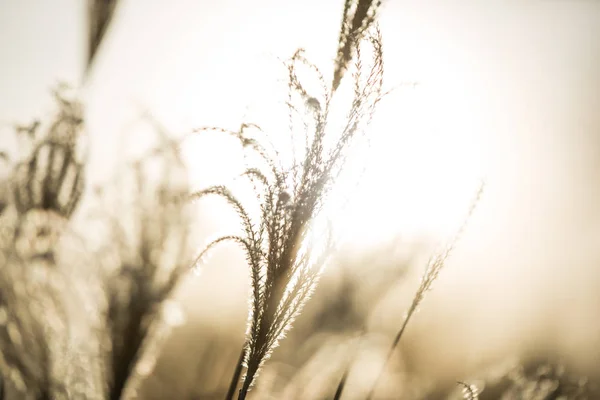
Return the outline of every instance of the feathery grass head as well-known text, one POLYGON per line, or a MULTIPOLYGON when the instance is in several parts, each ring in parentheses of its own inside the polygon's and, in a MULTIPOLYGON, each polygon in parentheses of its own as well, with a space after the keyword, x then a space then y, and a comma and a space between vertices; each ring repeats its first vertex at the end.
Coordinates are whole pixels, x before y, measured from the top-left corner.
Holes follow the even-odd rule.
POLYGON ((382 2, 381 0, 345 0, 342 20, 340 32, 332 86, 334 92, 337 89, 353 57, 353 53, 357 50, 357 44, 361 41, 362 37, 375 22, 377 14, 382 2))
POLYGON ((83 162, 77 158, 76 149, 83 127, 81 104, 64 96, 64 87, 53 92, 59 110, 43 136, 37 137, 41 122, 36 121, 29 127, 17 127, 16 131, 24 141, 18 150, 22 153, 8 178, 10 184, 12 213, 1 215, 2 231, 0 237, 0 320, 0 348, 2 369, 20 398, 105 398, 105 383, 102 356, 101 318, 103 307, 96 270, 87 268, 92 265, 85 245, 69 227, 70 219, 83 191, 83 162))
POLYGON ((156 121, 152 121, 161 139, 159 148, 124 168, 121 174, 125 179, 117 189, 119 193, 117 215, 108 216, 112 223, 109 241, 116 256, 108 266, 110 270, 105 283, 108 306, 107 322, 112 346, 110 368, 110 399, 118 399, 143 375, 151 372, 149 355, 158 356, 155 342, 163 339, 155 335, 167 321, 163 321, 163 306, 169 303, 169 298, 187 271, 190 260, 189 247, 189 212, 187 178, 187 170, 179 155, 178 148, 156 121), (132 204, 127 207, 121 195, 132 195, 132 204))
POLYGON ((359 58, 355 65, 353 98, 340 130, 335 132, 330 115, 331 101, 336 88, 330 88, 318 68, 308 61, 303 50, 297 50, 287 62, 288 90, 287 104, 290 118, 289 149, 285 149, 291 156, 289 160, 282 156, 285 152, 271 143, 267 134, 254 124, 242 124, 237 132, 216 128, 203 128, 198 131, 214 130, 234 135, 255 161, 241 174, 253 184, 259 204, 258 217, 251 215, 249 205, 242 203, 226 186, 213 186, 193 194, 194 200, 213 194, 224 199, 240 217, 242 231, 240 235, 227 235, 210 242, 198 257, 198 261, 216 244, 229 240, 238 243, 245 252, 250 271, 252 293, 250 306, 245 357, 246 375, 240 398, 248 391, 261 367, 298 315, 316 285, 320 271, 326 263, 333 244, 331 230, 317 231, 312 223, 322 212, 331 189, 344 164, 346 152, 352 141, 362 134, 370 121, 382 94, 383 64, 380 33, 376 29, 366 37, 365 44, 371 46, 373 58, 369 64, 359 58), (312 240, 320 235, 322 240, 312 240))
POLYGON ((443 250, 435 253, 429 260, 424 271, 421 279, 421 283, 413 299, 413 303, 411 306, 411 310, 415 311, 422 301, 426 293, 431 290, 433 284, 459 240, 464 233, 465 229, 473 214, 478 203, 479 203, 485 187, 485 182, 482 181, 479 186, 462 223, 443 250))
POLYGON ((16 250, 21 256, 27 259, 34 257, 52 257, 53 248, 60 234, 59 227, 66 224, 79 203, 84 187, 84 164, 78 153, 78 144, 80 144, 83 130, 82 107, 78 101, 65 97, 67 87, 63 85, 53 90, 53 96, 59 109, 43 134, 39 134, 41 122, 36 120, 29 126, 15 126, 15 133, 20 140, 19 155, 15 156, 15 162, 8 154, 4 154, 3 160, 10 170, 1 185, 2 196, 0 208, 6 208, 9 204, 13 206, 18 221, 15 225, 14 235, 16 250))
POLYGON ((69 100, 64 97, 61 89, 57 89, 53 95, 59 105, 59 113, 49 128, 46 135, 39 139, 35 138, 40 124, 35 122, 25 132, 21 129, 21 134, 25 133, 34 146, 33 152, 23 161, 16 165, 14 175, 12 179, 13 186, 14 202, 17 210, 20 214, 24 214, 33 209, 40 209, 52 211, 66 218, 70 217, 78 203, 82 193, 84 181, 83 172, 83 165, 76 157, 76 144, 80 137, 83 124, 81 104, 75 101, 69 100))

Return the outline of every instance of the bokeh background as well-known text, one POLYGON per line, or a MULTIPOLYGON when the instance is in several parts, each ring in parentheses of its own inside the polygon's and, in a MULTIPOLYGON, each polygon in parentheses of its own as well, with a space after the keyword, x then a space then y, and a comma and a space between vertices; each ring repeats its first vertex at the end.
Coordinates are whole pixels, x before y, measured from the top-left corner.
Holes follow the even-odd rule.
MULTIPOLYGON (((382 105, 370 131, 372 146, 359 161, 367 168, 357 191, 353 192, 344 218, 342 246, 307 308, 261 375, 255 394, 274 392, 281 398, 326 398, 355 350, 360 360, 351 375, 346 398, 358 398, 373 380, 418 283, 419 273, 432 250, 458 227, 482 176, 487 187, 462 239, 407 332, 386 383, 388 391, 411 399, 423 392, 435 397, 437 387, 452 388, 456 380, 488 380, 503 373, 513 359, 559 358, 577 374, 598 378, 600 355, 600 206, 600 3, 595 1, 429 2, 387 0, 381 11, 386 84, 394 90, 382 105)), ((331 71, 343 1, 195 1, 121 0, 92 68, 85 74, 87 21, 84 1, 60 0, 51 2, 4 0, 0 2, 0 145, 12 152, 16 148, 10 125, 49 115, 53 101, 48 90, 60 80, 79 86, 85 103, 90 153, 88 187, 109 182, 119 173, 119 162, 141 155, 153 142, 141 115, 148 111, 175 135, 203 126, 237 127, 242 120, 255 119, 277 129, 282 118, 268 112, 281 98, 280 62, 301 46, 326 74, 331 71)), ((227 246, 216 251, 199 276, 191 276, 178 293, 188 321, 173 332, 154 374, 149 377, 139 398, 221 398, 244 340, 248 285, 242 253, 227 246)), ((232 180, 242 167, 238 150, 230 140, 209 134, 187 141, 184 150, 194 189, 232 180)), ((196 225, 198 247, 217 233, 235 227, 235 219, 218 201, 199 203, 196 225)))

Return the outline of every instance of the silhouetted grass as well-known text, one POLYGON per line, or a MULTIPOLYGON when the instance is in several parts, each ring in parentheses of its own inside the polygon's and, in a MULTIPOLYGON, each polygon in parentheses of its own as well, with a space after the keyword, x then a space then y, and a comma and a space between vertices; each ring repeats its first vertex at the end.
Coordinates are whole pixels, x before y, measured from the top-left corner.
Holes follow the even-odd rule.
MULTIPOLYGON (((325 247, 320 249, 311 243, 311 223, 320 213, 337 176, 344 165, 345 151, 352 141, 367 125, 381 96, 383 65, 380 37, 376 33, 368 39, 373 48, 374 59, 367 78, 362 82, 360 73, 355 75, 355 96, 344 127, 335 144, 329 148, 326 141, 330 127, 329 115, 330 105, 334 90, 328 88, 323 77, 315 66, 309 63, 302 51, 296 52, 288 63, 290 99, 290 113, 297 113, 301 107, 309 117, 313 131, 306 132, 301 157, 286 165, 277 152, 269 147, 267 139, 254 139, 246 131, 253 130, 263 134, 258 126, 244 123, 238 132, 215 129, 236 136, 244 148, 256 154, 260 162, 255 166, 249 166, 243 174, 256 186, 259 201, 260 215, 256 220, 252 218, 245 205, 225 186, 216 186, 194 193, 193 198, 215 195, 224 198, 240 217, 244 235, 227 235, 214 240, 198 255, 198 261, 215 245, 224 241, 234 241, 244 249, 250 269, 252 292, 245 358, 246 374, 238 398, 244 399, 260 369, 296 318, 316 285, 321 270, 325 265, 333 244, 329 233, 325 232, 325 247), (300 66, 309 68, 320 85, 321 93, 309 93, 296 72, 300 66)), ((237 382, 237 374, 233 374, 233 382, 237 382)), ((292 143, 298 143, 297 139, 292 137, 292 143)))
MULTIPOLYGON (((0 367, 0 399, 10 392, 18 399, 121 399, 130 396, 153 370, 167 329, 180 318, 170 299, 192 265, 200 264, 215 245, 232 240, 243 249, 249 269, 251 289, 245 338, 225 398, 247 399, 266 364, 305 307, 336 248, 333 230, 316 223, 328 218, 326 207, 350 148, 365 133, 381 99, 384 73, 382 39, 376 23, 381 0, 345 0, 332 79, 326 78, 300 49, 286 61, 288 93, 289 147, 285 149, 257 124, 243 123, 237 131, 215 128, 199 128, 194 134, 215 131, 238 138, 249 163, 242 175, 252 185, 257 203, 236 196, 232 188, 220 184, 190 194, 186 167, 179 154, 179 142, 171 139, 156 121, 152 121, 161 143, 141 158, 119 170, 125 184, 107 187, 121 195, 131 191, 132 205, 100 203, 102 221, 109 227, 108 242, 98 251, 87 249, 85 239, 73 233, 71 223, 85 192, 85 160, 75 149, 85 127, 82 104, 55 91, 58 111, 51 121, 35 121, 14 131, 28 146, 22 158, 14 158, 0 148, 0 164, 9 171, 0 184, 0 367), (190 252, 189 202, 213 195, 223 199, 240 218, 241 232, 218 237, 198 252, 195 261, 190 252), (350 103, 339 128, 333 120, 333 104, 338 100, 350 103)), ((417 397, 433 399, 446 398, 519 400, 598 399, 587 379, 569 375, 560 363, 534 363, 507 372, 494 382, 463 380, 423 390, 417 397)), ((347 353, 342 361, 326 359, 332 368, 313 392, 299 386, 320 377, 322 364, 310 365, 310 355, 296 386, 261 388, 261 394, 282 394, 326 393, 339 400, 347 389, 351 369, 363 348, 340 336, 348 329, 366 338, 365 311, 357 312, 353 297, 358 286, 371 283, 355 278, 342 282, 341 287, 313 316, 307 335, 321 334, 336 338, 347 353)), ((409 324, 441 272, 480 197, 480 190, 463 224, 447 246, 429 259, 416 291, 366 399, 375 398, 381 381, 409 324)), ((91 66, 113 16, 117 1, 90 1, 86 70, 91 66)), ((221 351, 230 341, 209 336, 205 349, 193 355, 205 370, 233 362, 236 354, 221 351)), ((386 275, 372 298, 361 301, 377 302, 400 277, 386 275)), ((217 381, 214 389, 196 388, 194 398, 216 397, 222 388, 217 381)), ((87 235, 97 234, 88 227, 87 235)))

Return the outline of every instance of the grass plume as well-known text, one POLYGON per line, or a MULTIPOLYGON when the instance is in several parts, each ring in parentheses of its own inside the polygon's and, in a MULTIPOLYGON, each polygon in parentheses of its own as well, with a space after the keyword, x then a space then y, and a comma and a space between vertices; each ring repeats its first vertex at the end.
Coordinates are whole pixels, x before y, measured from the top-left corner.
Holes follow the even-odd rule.
MULTIPOLYGON (((150 347, 156 347, 155 342, 160 323, 164 324, 162 312, 164 306, 169 304, 169 299, 186 272, 190 257, 188 253, 189 219, 187 199, 187 170, 179 155, 178 146, 174 144, 165 131, 156 121, 151 120, 160 140, 160 151, 152 151, 131 165, 131 188, 134 194, 134 209, 119 209, 119 215, 111 216, 113 245, 117 245, 116 256, 105 283, 108 306, 107 321, 112 346, 110 368, 111 373, 109 398, 116 400, 122 398, 131 385, 151 371, 149 367, 154 361, 147 358, 150 347), (153 176, 152 172, 158 172, 158 177, 153 176)), ((158 351, 153 350, 153 358, 157 357, 158 351)))
MULTIPOLYGON (((242 231, 240 235, 227 235, 211 241, 197 257, 200 261, 212 247, 224 241, 232 241, 243 247, 250 270, 251 284, 251 298, 244 356, 245 374, 238 399, 245 398, 264 363, 290 328, 317 284, 319 274, 326 263, 333 245, 331 231, 325 228, 317 233, 311 224, 321 213, 331 189, 344 164, 346 152, 353 140, 364 132, 382 95, 383 75, 383 63, 380 32, 375 29, 366 36, 366 44, 371 46, 373 57, 370 63, 357 62, 354 77, 354 95, 341 130, 332 142, 330 115, 331 101, 337 87, 330 88, 318 68, 307 60, 302 50, 298 50, 287 62, 288 82, 288 106, 290 121, 290 151, 293 156, 290 162, 270 142, 266 133, 254 124, 242 124, 237 132, 216 128, 203 128, 198 131, 215 130, 235 136, 244 148, 255 156, 253 165, 249 165, 242 175, 254 185, 259 204, 258 217, 251 215, 248 204, 243 204, 226 186, 214 186, 194 193, 192 197, 198 199, 207 196, 218 196, 225 200, 240 217, 242 231), (312 92, 305 83, 306 76, 312 77, 318 89, 312 92), (321 238, 314 242, 316 235, 321 238)), ((239 376, 234 374, 232 386, 236 385, 239 376)))
POLYGON ((2 230, 0 240, 0 314, 2 321, 0 332, 0 367, 12 390, 20 398, 52 399, 67 398, 105 399, 106 390, 103 357, 102 323, 103 303, 99 296, 100 287, 94 270, 85 255, 84 245, 69 228, 69 221, 81 198, 84 184, 84 162, 78 159, 76 148, 83 130, 81 103, 65 97, 66 87, 60 87, 53 93, 59 109, 56 115, 42 130, 38 121, 26 128, 16 127, 16 133, 24 141, 19 149, 23 156, 17 157, 8 179, 9 192, 7 209, 0 217, 2 230), (77 246, 69 245, 70 240, 76 240, 77 246))
POLYGON ((358 44, 365 33, 375 22, 378 10, 381 6, 381 0, 345 0, 341 25, 338 41, 338 48, 335 63, 335 67, 332 86, 334 91, 337 89, 352 59, 358 44))

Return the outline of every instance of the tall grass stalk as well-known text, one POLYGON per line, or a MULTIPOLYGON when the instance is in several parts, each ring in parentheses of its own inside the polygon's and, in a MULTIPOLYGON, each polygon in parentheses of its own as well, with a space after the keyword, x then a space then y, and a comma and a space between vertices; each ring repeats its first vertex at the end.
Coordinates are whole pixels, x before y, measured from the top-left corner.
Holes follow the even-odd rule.
POLYGON ((483 181, 480 185, 464 219, 461 225, 447 245, 442 251, 434 254, 429 260, 423 273, 420 284, 405 315, 404 319, 389 349, 383 365, 376 379, 367 396, 367 400, 371 400, 386 369, 393 356, 396 349, 411 319, 417 310, 426 295, 432 288, 433 283, 438 277, 440 272, 460 238, 463 234, 470 219, 474 212, 476 207, 480 200, 484 189, 483 181))
POLYGON ((244 346, 240 353, 239 360, 238 358, 237 364, 232 377, 228 391, 226 395, 226 399, 232 399, 235 395, 236 390, 238 386, 240 377, 243 371, 244 361, 246 350, 244 346))
MULTIPOLYGON (((383 75, 383 56, 379 29, 364 31, 363 44, 371 46, 372 60, 357 60, 353 77, 353 97, 341 129, 332 141, 332 123, 330 119, 331 100, 337 89, 336 79, 341 79, 342 69, 337 64, 333 87, 329 87, 319 69, 306 59, 302 50, 298 50, 287 62, 288 82, 288 108, 291 128, 289 150, 293 156, 291 161, 286 159, 279 150, 272 145, 266 133, 256 124, 242 124, 238 132, 217 128, 202 128, 197 131, 215 130, 237 137, 244 149, 255 156, 255 163, 248 166, 242 175, 253 184, 259 204, 258 217, 250 214, 248 204, 243 204, 226 186, 214 186, 192 194, 194 200, 213 194, 224 199, 241 218, 242 235, 228 235, 212 240, 198 256, 197 261, 201 260, 212 247, 224 241, 232 241, 243 247, 250 270, 251 292, 248 323, 243 361, 245 372, 237 398, 244 399, 251 388, 262 366, 288 330, 315 288, 321 271, 326 264, 333 247, 333 238, 330 228, 317 229, 311 223, 320 215, 336 178, 344 166, 347 150, 355 138, 362 134, 371 120, 382 95, 383 75), (308 77, 312 78, 317 89, 308 88, 308 77)), ((238 365, 232 379, 231 388, 236 386, 242 370, 238 365)), ((346 40, 356 40, 356 32, 346 40)), ((234 391, 230 390, 226 398, 232 398, 234 391)))

